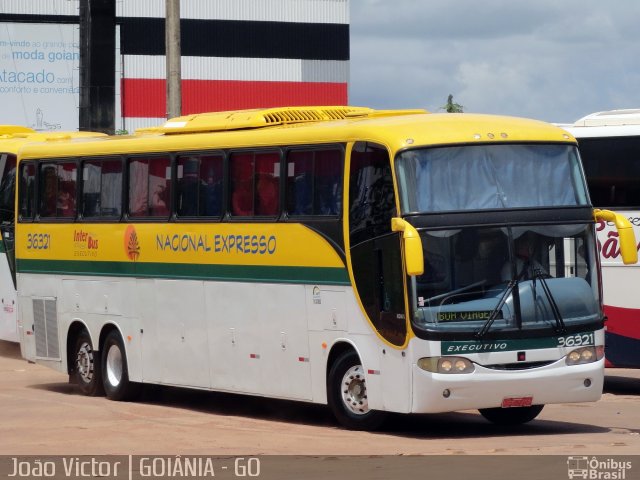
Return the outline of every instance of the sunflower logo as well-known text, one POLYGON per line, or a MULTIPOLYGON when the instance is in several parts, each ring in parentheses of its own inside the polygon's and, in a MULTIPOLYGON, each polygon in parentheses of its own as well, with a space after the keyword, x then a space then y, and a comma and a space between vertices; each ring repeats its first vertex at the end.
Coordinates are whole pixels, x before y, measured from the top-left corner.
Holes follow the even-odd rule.
POLYGON ((127 255, 130 260, 135 261, 139 258, 141 250, 138 240, 137 234, 135 229, 133 225, 129 225, 125 231, 124 240, 124 245, 125 251, 127 255))

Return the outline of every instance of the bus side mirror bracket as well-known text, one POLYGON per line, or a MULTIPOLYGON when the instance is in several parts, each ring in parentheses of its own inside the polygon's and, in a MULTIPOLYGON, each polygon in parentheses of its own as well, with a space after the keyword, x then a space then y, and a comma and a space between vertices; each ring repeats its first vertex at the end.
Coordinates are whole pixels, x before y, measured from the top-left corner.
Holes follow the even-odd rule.
POLYGON ((411 276, 416 276, 424 274, 424 265, 422 244, 419 233, 409 222, 397 217, 391 218, 391 229, 395 232, 402 232, 403 243, 404 247, 404 254, 407 274, 411 276))
POLYGON ((637 243, 632 225, 624 216, 610 210, 594 209, 594 216, 597 221, 602 220, 612 222, 614 223, 619 237, 620 251, 623 262, 625 265, 637 263, 638 259, 637 243))

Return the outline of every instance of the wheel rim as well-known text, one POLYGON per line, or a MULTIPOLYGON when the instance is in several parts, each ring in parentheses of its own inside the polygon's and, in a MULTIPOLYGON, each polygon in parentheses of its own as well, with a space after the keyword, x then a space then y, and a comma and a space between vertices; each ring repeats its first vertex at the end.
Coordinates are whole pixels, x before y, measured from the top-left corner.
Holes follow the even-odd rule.
POLYGON ((344 406, 352 413, 358 415, 363 415, 369 412, 365 378, 361 365, 355 365, 348 369, 343 376, 341 386, 341 396, 344 406))
POLYGON ((76 365, 79 376, 85 383, 90 383, 93 378, 94 370, 94 359, 92 347, 88 342, 83 342, 78 349, 76 360, 76 365))
POLYGON ((117 387, 120 383, 122 379, 123 365, 123 361, 122 354, 119 347, 116 345, 112 345, 108 350, 106 362, 106 375, 110 385, 117 387))

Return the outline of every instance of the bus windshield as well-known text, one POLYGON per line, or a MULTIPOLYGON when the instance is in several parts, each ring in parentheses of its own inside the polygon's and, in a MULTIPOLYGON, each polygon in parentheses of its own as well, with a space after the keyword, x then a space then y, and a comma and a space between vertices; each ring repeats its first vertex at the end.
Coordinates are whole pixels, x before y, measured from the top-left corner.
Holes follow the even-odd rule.
POLYGON ((414 322, 418 330, 449 332, 473 332, 481 336, 487 332, 542 329, 554 329, 559 332, 569 327, 596 323, 600 320, 599 311, 596 250, 592 225, 580 224, 576 225, 544 225, 509 227, 471 227, 442 230, 429 230, 421 232, 425 263, 424 274, 411 279, 414 302, 414 322))
POLYGON ((582 176, 579 157, 575 146, 555 144, 507 144, 495 145, 487 144, 417 149, 401 152, 396 162, 402 213, 481 210, 515 208, 566 206, 584 206, 589 204, 586 186, 582 176))

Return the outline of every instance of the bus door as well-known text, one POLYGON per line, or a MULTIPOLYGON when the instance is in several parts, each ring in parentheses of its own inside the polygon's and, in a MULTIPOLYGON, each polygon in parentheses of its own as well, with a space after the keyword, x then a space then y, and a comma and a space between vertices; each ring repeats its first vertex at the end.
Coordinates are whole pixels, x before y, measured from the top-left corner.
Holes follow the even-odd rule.
POLYGON ((357 292, 367 317, 385 343, 380 349, 380 368, 387 373, 382 378, 384 408, 400 411, 409 411, 410 366, 409 360, 399 348, 405 344, 407 333, 405 303, 405 292, 400 241, 400 236, 391 231, 391 219, 396 216, 395 193, 389 155, 384 147, 358 141, 351 151, 349 199, 349 223, 351 264, 357 292), (392 392, 403 392, 394 396, 392 392))
POLYGON ((3 153, 0 156, 0 232, 1 236, 0 245, 0 296, 1 302, 0 309, 0 340, 5 340, 15 342, 19 341, 18 337, 16 319, 16 295, 14 221, 16 160, 15 155, 3 153))

